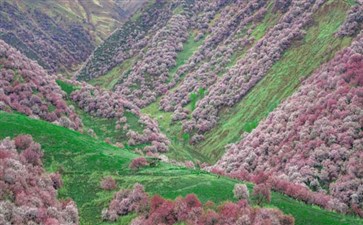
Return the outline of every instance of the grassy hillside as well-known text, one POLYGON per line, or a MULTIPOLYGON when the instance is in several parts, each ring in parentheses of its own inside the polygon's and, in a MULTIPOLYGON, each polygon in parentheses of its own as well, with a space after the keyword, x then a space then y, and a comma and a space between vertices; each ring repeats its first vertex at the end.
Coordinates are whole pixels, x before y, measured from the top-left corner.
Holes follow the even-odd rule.
MULTIPOLYGON (((63 198, 70 197, 77 203, 80 212, 81 224, 101 224, 100 215, 102 208, 107 206, 114 193, 103 191, 99 188, 99 183, 103 176, 111 175, 117 180, 119 188, 129 188, 136 182, 142 183, 150 194, 159 194, 167 198, 174 198, 178 196, 184 196, 189 193, 196 193, 203 202, 210 200, 217 202, 222 202, 228 200, 233 200, 232 190, 234 185, 237 181, 200 171, 177 167, 163 163, 153 168, 146 168, 134 173, 128 168, 128 164, 136 155, 126 150, 122 150, 79 133, 41 121, 28 118, 22 115, 0 112, 0 138, 11 137, 21 134, 31 134, 35 141, 39 142, 45 152, 44 163, 47 171, 60 171, 65 185, 59 192, 59 197, 63 198)), ((296 218, 296 224, 306 225, 327 224, 357 225, 363 224, 362 220, 325 211, 313 206, 309 206, 277 193, 273 193, 270 207, 277 207, 286 213, 291 214, 296 218)), ((128 224, 133 215, 120 219, 116 224, 128 224)))

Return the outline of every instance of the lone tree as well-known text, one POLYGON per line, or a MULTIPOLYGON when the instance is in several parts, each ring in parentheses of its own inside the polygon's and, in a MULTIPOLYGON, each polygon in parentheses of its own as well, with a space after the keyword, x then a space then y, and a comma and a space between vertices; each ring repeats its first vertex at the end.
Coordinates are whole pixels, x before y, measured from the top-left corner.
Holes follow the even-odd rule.
POLYGON ((148 166, 149 164, 145 158, 141 157, 139 158, 137 158, 133 159, 129 166, 129 168, 135 171, 142 167, 148 166))
POLYGON ((268 186, 268 185, 261 183, 262 184, 255 185, 253 191, 253 195, 255 199, 257 204, 261 206, 264 203, 270 203, 271 199, 271 194, 270 189, 268 186))
POLYGON ((249 198, 249 191, 246 185, 244 184, 236 184, 234 187, 233 194, 234 192, 234 197, 239 200, 247 200, 248 202, 249 198))

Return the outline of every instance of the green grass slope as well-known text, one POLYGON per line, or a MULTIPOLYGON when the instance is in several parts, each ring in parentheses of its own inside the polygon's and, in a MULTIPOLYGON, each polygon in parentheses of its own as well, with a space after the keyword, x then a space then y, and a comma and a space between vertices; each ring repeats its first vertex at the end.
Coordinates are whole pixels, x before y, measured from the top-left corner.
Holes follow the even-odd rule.
MULTIPOLYGON (((0 112, 0 138, 11 137, 21 134, 31 134, 35 141, 39 142, 45 152, 44 162, 45 168, 49 171, 60 171, 65 185, 59 192, 59 198, 71 197, 78 205, 82 224, 106 224, 101 221, 100 215, 102 208, 106 207, 114 193, 104 191, 99 188, 99 182, 105 175, 111 175, 116 179, 120 188, 129 188, 136 182, 142 183, 150 194, 159 194, 164 197, 173 199, 178 196, 184 196, 189 193, 196 193, 203 202, 210 200, 218 203, 228 200, 233 200, 232 190, 236 180, 221 177, 202 171, 183 168, 161 163, 157 167, 143 169, 137 172, 130 171, 128 167, 129 161, 138 156, 126 150, 122 150, 90 137, 43 121, 31 119, 23 115, 0 112)), ((328 212, 317 207, 309 206, 278 193, 272 193, 272 203, 267 207, 278 207, 286 213, 291 214, 296 218, 296 225, 329 225, 333 224, 350 225, 356 225, 363 224, 362 220, 349 216, 340 215, 332 212, 328 212)), ((131 215, 120 219, 116 224, 128 224, 135 215, 131 215)))

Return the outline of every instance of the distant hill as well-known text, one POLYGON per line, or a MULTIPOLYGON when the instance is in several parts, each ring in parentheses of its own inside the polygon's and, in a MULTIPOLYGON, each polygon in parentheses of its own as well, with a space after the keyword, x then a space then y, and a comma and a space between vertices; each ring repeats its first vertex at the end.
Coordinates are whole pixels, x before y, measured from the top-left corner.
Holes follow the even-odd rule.
POLYGON ((96 45, 100 43, 118 27, 122 25, 125 20, 147 0, 127 1, 100 1, 76 0, 78 1, 66 0, 59 1, 53 0, 19 0, 15 1, 9 0, 0 0, 0 39, 15 47, 30 58, 39 62, 39 64, 51 72, 60 72, 67 73, 77 69, 78 65, 85 61, 93 50, 96 45))

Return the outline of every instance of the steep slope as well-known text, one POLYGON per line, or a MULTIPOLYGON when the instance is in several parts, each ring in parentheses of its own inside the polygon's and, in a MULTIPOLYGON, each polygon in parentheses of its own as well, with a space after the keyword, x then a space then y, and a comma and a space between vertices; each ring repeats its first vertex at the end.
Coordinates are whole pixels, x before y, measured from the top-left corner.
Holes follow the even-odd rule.
POLYGON ((65 73, 73 71, 78 68, 79 65, 86 60, 93 50, 96 44, 98 44, 125 21, 132 13, 140 7, 146 1, 83 1, 85 0, 73 1, 64 0, 60 1, 41 1, 37 0, 31 1, 18 0, 18 1, 0 0, 0 39, 15 47, 31 59, 38 61, 39 64, 51 72, 60 72, 65 73))
MULTIPOLYGON (((108 203, 112 198, 114 192, 104 191, 99 187, 99 183, 104 176, 111 176, 115 178, 119 188, 131 188, 134 183, 138 182, 144 185, 149 194, 158 194, 171 200, 178 196, 184 196, 189 193, 196 193, 203 203, 209 200, 219 203, 228 200, 234 200, 232 190, 237 181, 221 177, 198 170, 192 170, 162 163, 154 167, 147 167, 135 172, 129 169, 128 165, 137 155, 128 151, 119 149, 90 137, 43 121, 31 119, 21 115, 0 112, 0 138, 13 137, 19 134, 32 134, 34 140, 40 143, 44 152, 44 165, 47 170, 53 172, 59 171, 63 177, 64 187, 58 191, 61 198, 70 197, 77 203, 81 224, 102 224, 101 217, 101 210, 106 207, 108 203)), ((272 193, 271 206, 280 208, 283 212, 294 215, 297 225, 334 224, 362 224, 362 220, 325 211, 294 200, 278 193, 272 193)), ((120 219, 116 224, 128 224, 134 216, 130 215, 120 219)))
POLYGON ((227 152, 217 164, 229 173, 246 172, 252 174, 262 171, 293 182, 304 184, 314 190, 327 192, 350 206, 354 205, 363 210, 363 200, 362 195, 363 179, 361 171, 363 160, 363 110, 363 37, 361 33, 356 41, 350 47, 343 50, 331 61, 324 65, 302 84, 298 91, 285 101, 262 122, 258 127, 236 144, 230 145, 227 152))

